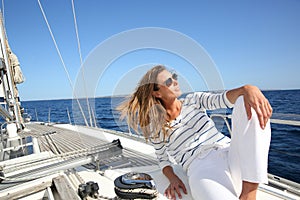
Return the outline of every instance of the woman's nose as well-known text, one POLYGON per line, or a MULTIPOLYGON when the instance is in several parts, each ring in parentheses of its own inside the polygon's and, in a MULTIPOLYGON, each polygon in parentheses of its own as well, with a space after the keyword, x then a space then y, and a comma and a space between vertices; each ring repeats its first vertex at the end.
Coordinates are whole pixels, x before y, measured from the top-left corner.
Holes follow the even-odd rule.
POLYGON ((174 86, 178 85, 178 80, 173 79, 173 84, 174 86))

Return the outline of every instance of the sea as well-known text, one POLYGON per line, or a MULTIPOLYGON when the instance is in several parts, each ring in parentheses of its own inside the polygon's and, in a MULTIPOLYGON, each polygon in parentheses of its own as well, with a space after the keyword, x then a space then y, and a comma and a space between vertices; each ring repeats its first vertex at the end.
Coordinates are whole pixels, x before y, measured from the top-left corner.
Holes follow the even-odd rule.
MULTIPOLYGON (((55 123, 68 123, 80 125, 91 124, 98 127, 120 131, 124 131, 129 132, 128 127, 125 121, 120 120, 120 115, 116 108, 124 99, 126 97, 98 97, 100 98, 74 100, 70 99, 56 100, 50 100, 28 101, 21 102, 22 106, 27 114, 31 117, 31 121, 39 121, 55 123), (85 116, 93 116, 84 118, 82 113, 85 113, 85 116), (85 105, 91 105, 89 107, 85 105), (78 101, 81 106, 79 106, 78 101)), ((269 153, 268 168, 269 173, 274 175, 300 183, 300 126, 285 125, 279 124, 271 124, 272 134, 271 144, 269 153)), ((272 118, 277 119, 293 120, 300 121, 300 90, 272 90, 270 91, 263 91, 264 94, 268 99, 273 108, 273 113, 272 118)), ((221 131, 228 135, 228 129, 222 127, 221 131)), ((226 113, 230 114, 231 110, 227 110, 226 113)))

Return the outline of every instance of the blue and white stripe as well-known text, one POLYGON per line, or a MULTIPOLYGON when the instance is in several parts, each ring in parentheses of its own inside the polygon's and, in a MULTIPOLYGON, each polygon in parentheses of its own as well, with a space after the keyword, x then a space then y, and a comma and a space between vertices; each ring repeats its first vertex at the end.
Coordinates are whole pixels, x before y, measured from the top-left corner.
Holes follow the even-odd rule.
POLYGON ((233 106, 226 97, 226 92, 216 94, 201 92, 197 92, 188 95, 184 98, 180 115, 170 123, 171 128, 170 133, 163 141, 163 136, 161 131, 159 138, 153 139, 150 140, 154 146, 160 167, 162 168, 172 164, 169 160, 169 156, 173 157, 175 161, 183 166, 184 170, 186 170, 188 166, 195 157, 200 154, 204 156, 215 146, 226 146, 231 140, 218 131, 215 126, 214 122, 210 119, 206 113, 206 110, 211 110, 223 108, 231 108, 233 106))

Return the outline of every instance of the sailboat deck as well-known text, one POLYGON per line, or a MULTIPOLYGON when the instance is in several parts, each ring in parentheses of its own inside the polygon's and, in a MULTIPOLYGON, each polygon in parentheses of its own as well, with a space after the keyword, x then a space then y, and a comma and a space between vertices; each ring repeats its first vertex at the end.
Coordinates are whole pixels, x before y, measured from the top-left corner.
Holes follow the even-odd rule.
MULTIPOLYGON (((89 135, 85 134, 78 130, 70 130, 63 128, 41 124, 36 123, 32 123, 27 125, 27 129, 31 131, 23 131, 21 136, 31 136, 37 138, 39 147, 41 152, 51 152, 57 155, 71 152, 76 153, 76 151, 80 151, 92 148, 99 147, 113 141, 105 141, 98 138, 93 137, 89 135)), ((145 158, 145 156, 138 152, 127 148, 123 148, 122 152, 122 156, 111 157, 110 159, 104 160, 101 163, 105 165, 112 161, 115 162, 117 161, 127 167, 157 165, 157 161, 155 158, 148 156, 150 157, 145 158)))
MULTIPOLYGON (((125 173, 134 171, 147 173, 151 175, 155 181, 159 195, 159 199, 167 199, 163 196, 164 190, 168 184, 168 180, 161 172, 156 160, 153 147, 137 137, 134 139, 125 134, 103 129, 79 126, 63 125, 52 125, 33 123, 27 124, 25 130, 20 133, 21 137, 31 138, 36 141, 41 153, 34 154, 2 162, 3 170, 5 178, 0 185, 0 199, 39 199, 58 195, 58 199, 77 199, 72 197, 77 196, 78 185, 91 181, 97 182, 100 186, 100 194, 104 198, 98 197, 98 199, 114 199, 116 195, 114 191, 114 179, 119 176, 125 173), (118 138, 122 147, 115 142, 118 138), (37 188, 36 191, 31 188, 37 188), (36 195, 40 197, 32 197, 36 195)), ((267 185, 261 185, 259 189, 258 199, 297 199, 298 197, 281 190, 277 190, 267 185)), ((173 165, 174 169, 178 175, 188 187, 189 194, 183 196, 183 200, 191 200, 190 192, 186 175, 179 166, 173 165)))
POLYGON ((27 125, 27 129, 31 130, 29 132, 23 131, 24 136, 29 135, 38 139, 38 143, 40 148, 40 151, 44 152, 45 151, 51 151, 55 154, 64 153, 77 150, 95 146, 104 144, 105 142, 99 139, 86 135, 82 134, 79 132, 68 130, 52 126, 45 125, 36 123, 32 123, 27 125))
MULTIPOLYGON (((84 132, 91 129, 76 130, 72 130, 58 127, 57 125, 53 126, 37 123, 29 123, 26 127, 19 135, 22 138, 31 138, 32 142, 35 138, 41 153, 29 155, 31 157, 26 159, 22 157, 18 158, 18 163, 13 162, 14 159, 2 162, 4 176, 9 177, 0 184, 0 191, 4 191, 22 184, 24 181, 34 180, 40 177, 53 176, 58 176, 59 173, 63 171, 69 171, 68 179, 72 176, 78 176, 76 170, 72 172, 72 169, 82 169, 94 171, 97 170, 101 171, 134 167, 151 166, 157 166, 157 162, 155 158, 146 155, 129 148, 120 147, 116 143, 112 143, 113 140, 105 140, 85 134, 84 132)), ((82 182, 79 177, 78 185, 82 182)), ((44 188, 50 186, 43 184, 44 188)), ((94 173, 94 176, 98 176, 98 173, 94 173)))

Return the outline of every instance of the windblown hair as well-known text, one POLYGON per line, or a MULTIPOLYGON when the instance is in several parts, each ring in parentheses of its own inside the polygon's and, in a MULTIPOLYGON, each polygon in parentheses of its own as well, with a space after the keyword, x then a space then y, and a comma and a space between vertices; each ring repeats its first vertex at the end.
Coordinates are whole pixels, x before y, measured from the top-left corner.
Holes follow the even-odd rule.
POLYGON ((158 99, 152 95, 152 92, 158 90, 157 78, 158 74, 167 69, 161 65, 157 65, 151 69, 143 76, 138 85, 134 93, 124 102, 117 108, 121 113, 121 119, 127 118, 127 122, 131 128, 133 128, 137 133, 139 128, 141 129, 146 140, 153 137, 158 137, 159 132, 162 130, 165 136, 166 132, 165 130, 166 118, 166 111, 159 99, 158 99))

